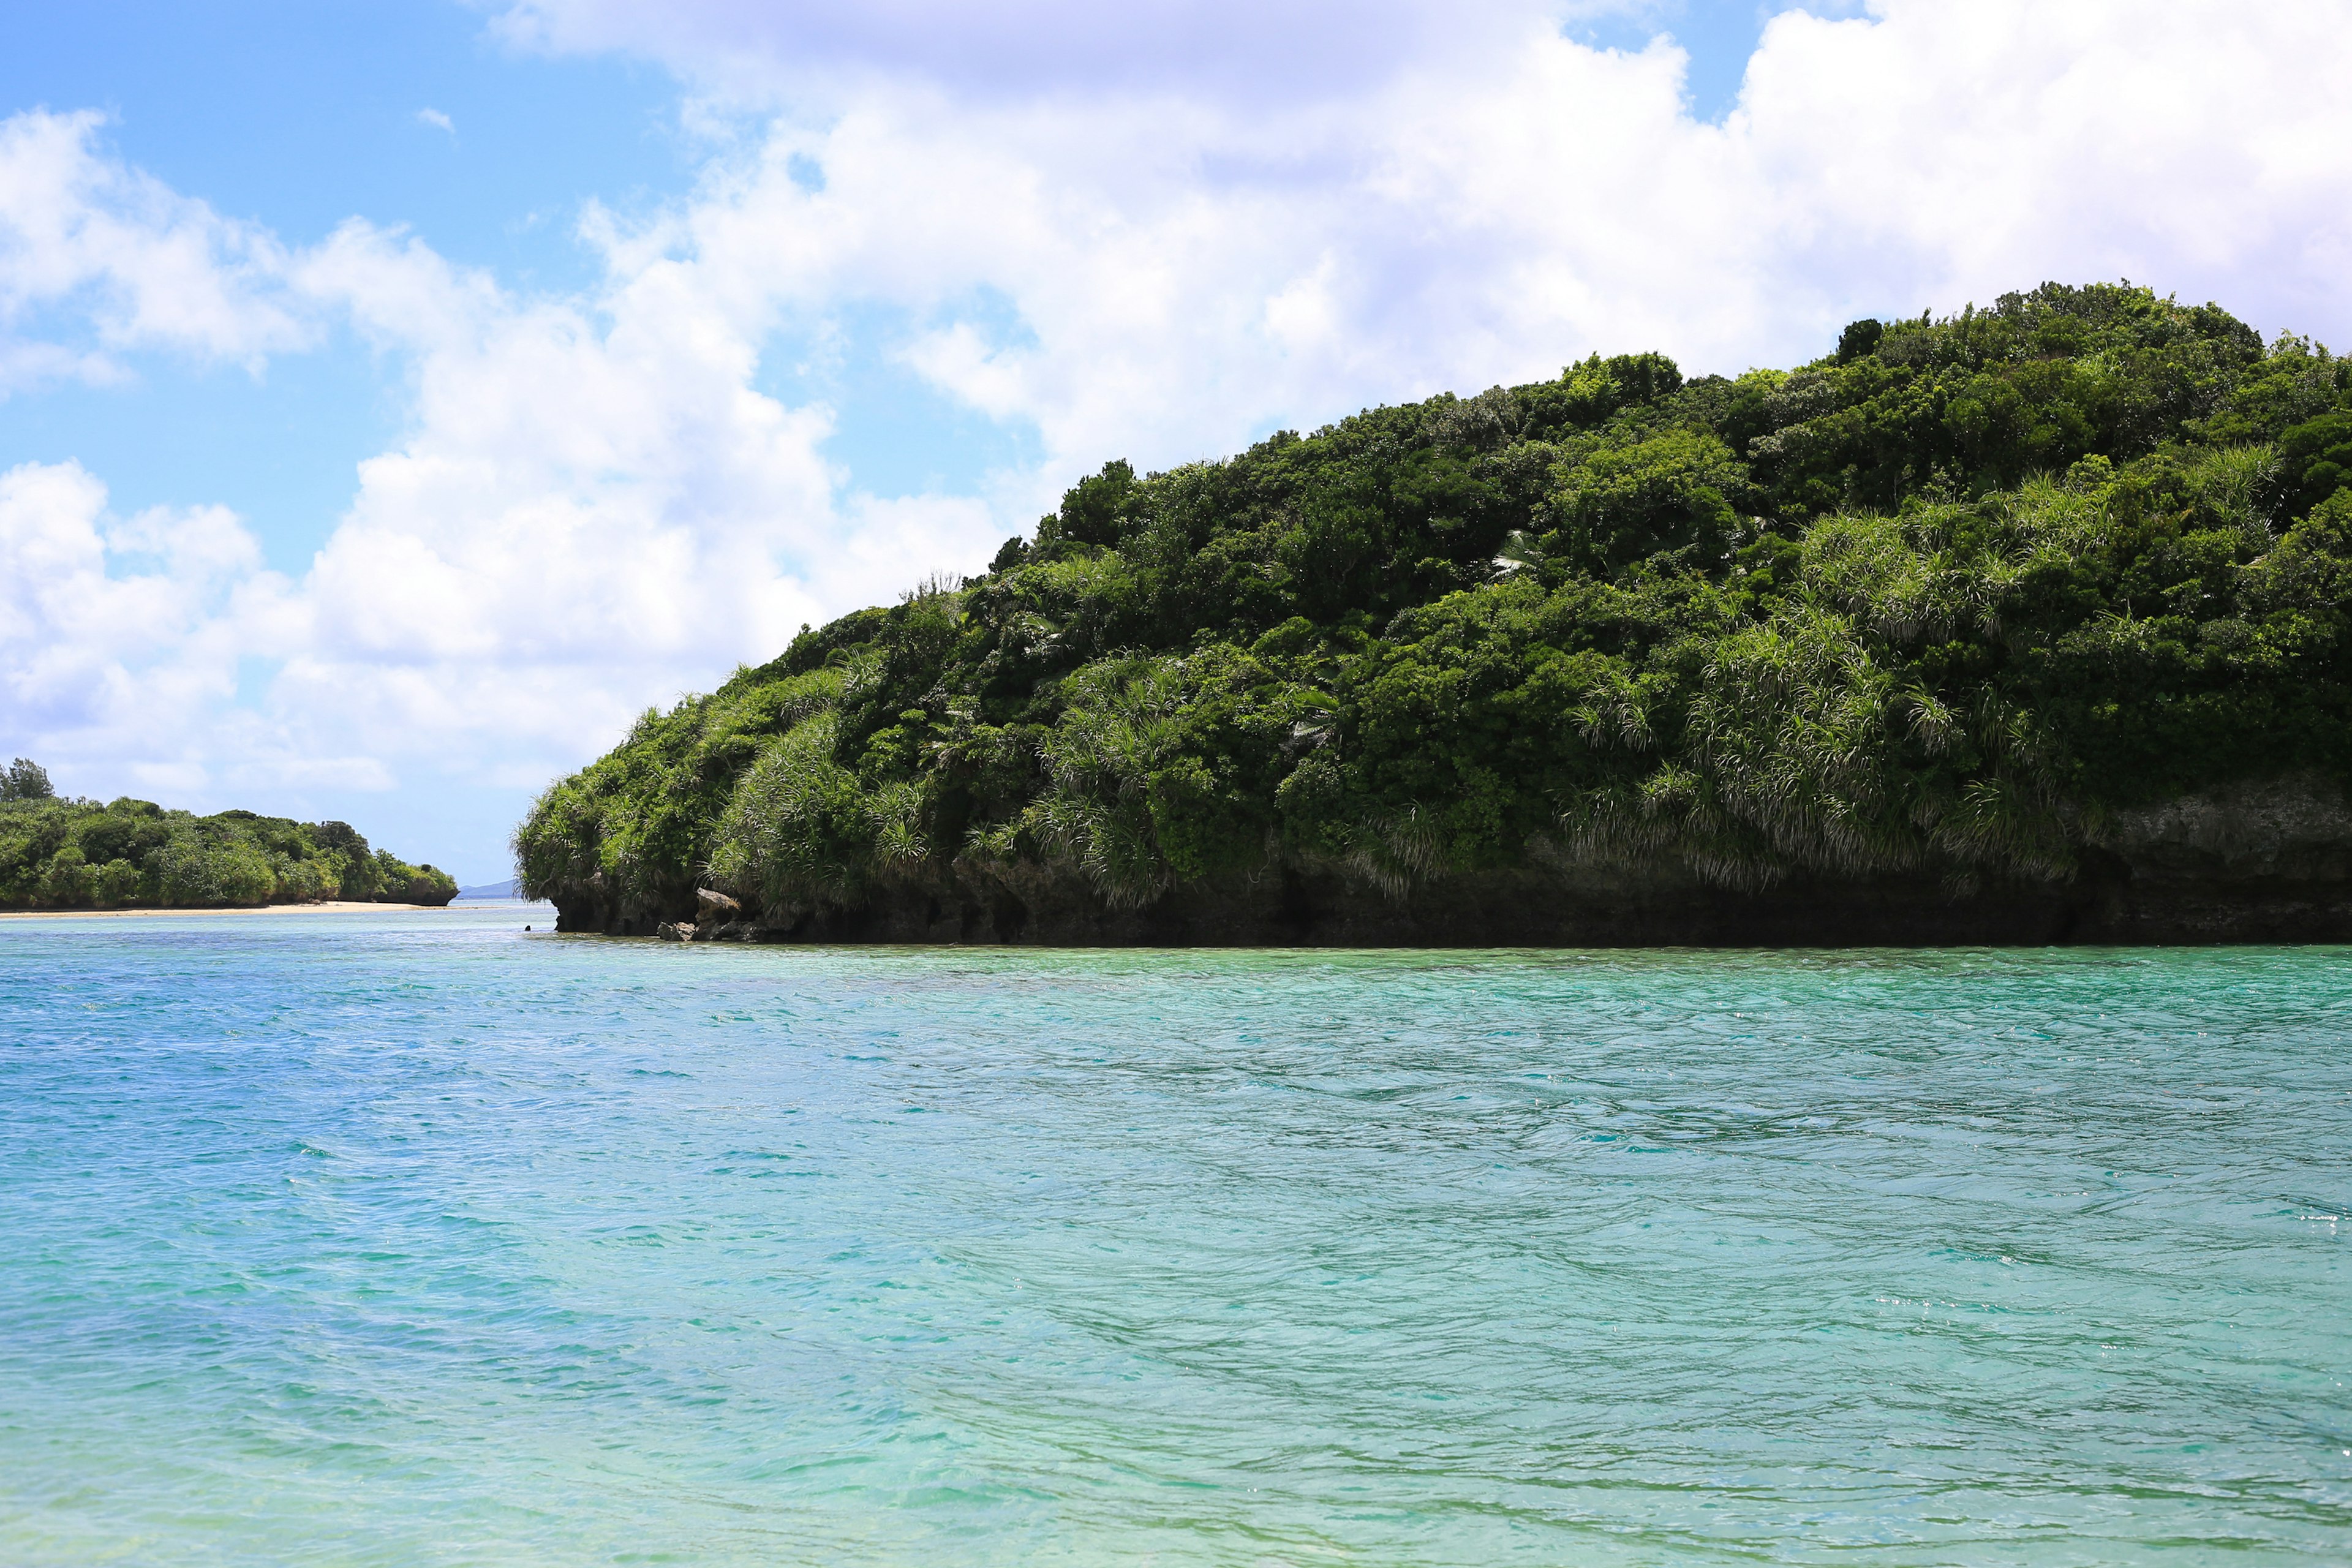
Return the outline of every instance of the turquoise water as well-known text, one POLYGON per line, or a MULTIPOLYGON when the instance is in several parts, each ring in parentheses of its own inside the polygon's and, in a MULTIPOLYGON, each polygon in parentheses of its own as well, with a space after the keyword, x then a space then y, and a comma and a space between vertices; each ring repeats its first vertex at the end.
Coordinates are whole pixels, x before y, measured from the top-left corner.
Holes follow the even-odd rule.
POLYGON ((1057 952, 696 948, 533 934, 497 910, 425 915, 0 922, 0 1561, 11 1563, 2271 1563, 2352 1560, 2352 1052, 2343 1026, 2352 955, 2326 950, 1891 954, 1057 952))

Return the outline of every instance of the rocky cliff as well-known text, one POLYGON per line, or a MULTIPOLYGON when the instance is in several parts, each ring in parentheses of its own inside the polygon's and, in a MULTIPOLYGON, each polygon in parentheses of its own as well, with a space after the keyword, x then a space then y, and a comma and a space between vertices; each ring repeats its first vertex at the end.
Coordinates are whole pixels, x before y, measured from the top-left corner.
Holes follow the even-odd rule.
POLYGON ((1181 884, 1139 907, 1116 908, 1075 878, 960 867, 945 881, 878 889, 864 900, 751 909, 714 889, 655 907, 610 897, 593 884, 558 891, 559 931, 696 941, 1094 945, 1498 946, 1864 946, 2352 942, 2352 805, 2325 779, 2302 776, 2229 787, 2116 816, 2079 842, 2071 877, 1966 880, 1931 871, 1848 879, 1790 878, 1759 888, 1724 888, 1670 864, 1612 872, 1552 866, 1432 877, 1391 893, 1332 868, 1276 867, 1255 875, 1181 884))

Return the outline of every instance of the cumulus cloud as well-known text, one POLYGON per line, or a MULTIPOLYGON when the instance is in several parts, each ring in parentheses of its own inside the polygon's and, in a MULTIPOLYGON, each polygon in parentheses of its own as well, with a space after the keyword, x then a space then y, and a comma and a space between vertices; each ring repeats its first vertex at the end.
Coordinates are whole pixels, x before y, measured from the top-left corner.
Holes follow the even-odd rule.
POLYGON ((100 383, 122 378, 121 352, 157 348, 243 361, 300 345, 307 336, 298 316, 273 294, 284 255, 273 237, 252 226, 226 220, 204 205, 104 154, 96 142, 103 117, 86 111, 68 114, 26 113, 0 121, 0 394, 58 377, 100 383), (62 343, 42 331, 62 325, 69 339, 62 343))
POLYGON ((401 773, 494 779, 545 775, 600 746, 645 703, 709 684, 738 661, 770 658, 802 624, 877 596, 937 566, 973 565, 997 538, 988 506, 970 498, 915 498, 887 504, 846 489, 820 450, 832 421, 824 406, 789 407, 751 388, 771 311, 759 302, 715 299, 660 250, 614 256, 607 288, 580 299, 520 298, 484 273, 455 267, 415 237, 353 220, 313 247, 273 253, 265 301, 286 321, 348 322, 408 368, 412 416, 403 443, 362 463, 352 502, 299 581, 265 572, 249 533, 219 508, 110 521, 100 480, 70 463, 11 475, 4 567, 21 603, 0 657, 14 683, 5 717, 16 744, 86 772, 136 763, 139 779, 341 788, 390 785, 401 773))
MULTIPOLYGON (((1810 357, 1854 315, 1949 308, 2044 279, 2127 277, 2342 342, 2352 321, 2340 284, 2352 239, 2352 137, 2326 84, 2352 68, 2352 41, 2328 5, 1879 3, 1861 16, 1784 13, 1767 26, 1736 108, 1717 125, 1686 115, 1679 47, 1601 51, 1562 34, 1560 12, 1526 4, 1104 7, 1032 0, 1003 7, 524 0, 498 25, 529 47, 650 53, 691 82, 708 158, 690 195, 634 221, 592 207, 580 227, 603 276, 577 296, 532 295, 449 263, 420 237, 355 220, 317 246, 291 249, 105 157, 90 116, 18 116, 0 136, 0 377, 103 379, 143 349, 251 357, 347 321, 404 368, 411 416, 400 443, 362 465, 352 504, 306 573, 280 582, 226 547, 187 557, 192 596, 172 597, 182 567, 135 564, 132 525, 107 523, 96 479, 71 468, 19 470, 14 592, 45 629, 1 643, 21 729, 87 755, 219 770, 301 758, 372 760, 383 783, 427 764, 507 786, 593 755, 637 710, 773 653, 799 624, 882 599, 936 568, 971 570, 1080 473, 1116 455, 1161 468, 1380 401, 1549 374, 1588 351, 1662 347, 1698 372, 1810 357), (944 398, 1034 437, 1035 457, 952 493, 884 500, 826 454, 846 410, 780 394, 769 371, 862 311, 901 325, 883 353, 944 398), (107 630, 114 594, 156 598, 141 642, 107 630), (140 703, 170 718, 145 752, 127 714, 140 703), (40 329, 78 310, 87 338, 40 329)), ((139 528, 226 540, 201 507, 139 528)))
POLYGON ((752 343, 691 297, 641 277, 594 310, 584 304, 520 300, 446 266, 422 247, 354 224, 303 262, 302 286, 344 302, 362 323, 404 347, 415 363, 414 432, 403 446, 362 463, 355 504, 316 559, 305 586, 318 627, 280 683, 341 703, 371 728, 467 744, 483 732, 576 751, 584 730, 623 722, 652 680, 688 681, 771 651, 821 607, 811 582, 832 570, 826 548, 841 531, 832 474, 816 453, 828 427, 822 410, 791 410, 747 387, 757 360, 752 343))
POLYGON ((1693 122, 1683 108, 1684 54, 1667 38, 1633 54, 1581 47, 1540 8, 1496 0, 1361 29, 1382 43, 1344 72, 1304 75, 1289 92, 1236 96, 1208 54, 1283 54, 1283 39, 1349 32, 1318 7, 1093 9, 779 6, 703 0, 655 9, 607 0, 526 0, 504 25, 544 47, 652 51, 733 102, 766 94, 797 111, 757 118, 715 153, 699 199, 641 233, 609 238, 619 267, 662 263, 685 287, 749 323, 881 300, 924 321, 898 349, 903 362, 971 409, 1038 428, 1053 481, 1116 452, 1155 465, 1224 449, 1277 423, 1314 423, 1370 401, 1546 374, 1591 348, 1664 347, 1695 369, 1732 370, 1810 356, 1854 314, 1948 309, 2043 280, 2125 276, 2231 303, 2262 324, 2345 336, 2341 271, 2352 229, 2352 169, 2334 99, 2311 88, 2352 62, 2330 6, 2085 4, 2059 8, 2000 0, 1969 8, 1894 0, 1858 18, 1783 13, 1766 28, 1738 106, 1720 126, 1693 122), (971 51, 1032 58, 1039 85, 1019 92, 940 40, 977 27, 971 51), (957 307, 976 296, 1009 301, 1021 331, 1007 334, 957 307), (1422 29, 1439 16, 1459 26, 1434 42, 1422 29))
POLYGON ((71 756, 121 760, 141 780, 167 784, 199 779, 222 742, 213 720, 235 689, 240 656, 270 640, 286 592, 284 579, 264 570, 255 540, 225 508, 152 509, 123 520, 107 514, 105 486, 76 463, 25 464, 0 474, 0 689, 19 734, 72 740, 71 756))

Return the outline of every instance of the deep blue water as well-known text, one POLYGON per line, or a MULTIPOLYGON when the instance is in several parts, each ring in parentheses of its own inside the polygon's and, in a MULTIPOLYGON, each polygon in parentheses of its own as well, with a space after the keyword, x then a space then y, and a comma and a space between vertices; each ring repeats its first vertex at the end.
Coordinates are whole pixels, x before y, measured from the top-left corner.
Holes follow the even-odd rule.
POLYGON ((0 922, 0 1563, 2256 1563, 2352 1560, 2351 955, 2341 950, 1769 954, 1102 952, 693 948, 531 934, 495 910, 435 914, 0 922))

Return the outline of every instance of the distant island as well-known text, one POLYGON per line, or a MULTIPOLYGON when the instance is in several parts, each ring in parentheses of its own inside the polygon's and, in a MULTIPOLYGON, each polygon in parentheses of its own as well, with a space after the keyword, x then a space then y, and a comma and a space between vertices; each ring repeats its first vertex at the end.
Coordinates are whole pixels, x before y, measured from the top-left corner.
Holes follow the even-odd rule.
POLYGON ((562 931, 800 941, 1414 943, 1886 942, 2352 939, 2352 365, 2294 335, 2270 342, 2224 310, 2105 284, 2044 287, 1949 317, 1853 322, 1827 355, 1798 368, 1689 379, 1660 353, 1588 358, 1549 382, 1367 411, 1308 435, 1280 431, 1237 457, 1144 476, 1110 462, 975 578, 934 582, 799 636, 780 658, 641 721, 612 753, 547 790, 514 838, 523 893, 554 900, 562 931))
POLYGON ((229 908, 341 900, 446 906, 458 891, 453 877, 429 865, 412 865, 370 846, 359 832, 341 822, 303 823, 236 809, 205 817, 126 796, 108 803, 56 796, 45 769, 20 757, 0 777, 0 907, 26 910, 229 908))

